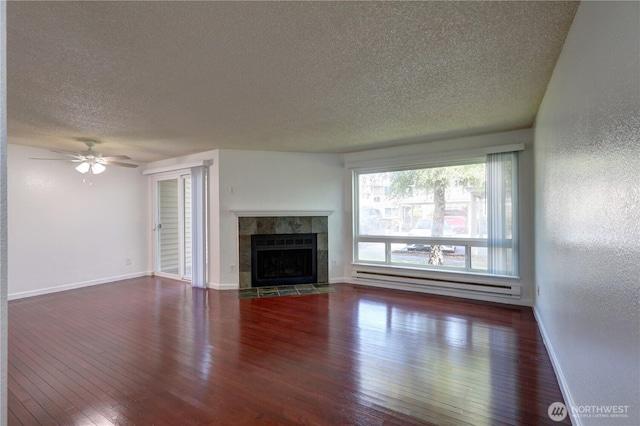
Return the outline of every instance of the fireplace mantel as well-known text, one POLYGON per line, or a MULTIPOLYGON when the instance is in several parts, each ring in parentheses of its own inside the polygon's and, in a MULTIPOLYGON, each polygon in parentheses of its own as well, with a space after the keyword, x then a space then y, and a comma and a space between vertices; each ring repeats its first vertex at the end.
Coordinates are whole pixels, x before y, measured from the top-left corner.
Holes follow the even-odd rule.
POLYGON ((313 216, 317 217, 322 216, 329 216, 335 211, 331 210, 229 210, 238 217, 277 217, 300 216, 313 216))

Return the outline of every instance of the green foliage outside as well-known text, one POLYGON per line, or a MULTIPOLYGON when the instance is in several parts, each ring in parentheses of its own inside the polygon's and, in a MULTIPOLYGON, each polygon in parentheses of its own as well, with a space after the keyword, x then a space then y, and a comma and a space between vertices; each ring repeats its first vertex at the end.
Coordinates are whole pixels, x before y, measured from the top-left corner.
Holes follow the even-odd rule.
MULTIPOLYGON (((484 189, 485 181, 485 164, 471 164, 467 165, 418 169, 395 172, 391 174, 391 198, 402 199, 413 195, 414 188, 422 188, 433 194, 434 210, 432 221, 432 237, 443 237, 445 212, 446 208, 446 189, 456 187, 460 187, 470 190, 484 189)), ((431 265, 442 265, 443 259, 441 245, 431 246, 429 261, 431 265)))

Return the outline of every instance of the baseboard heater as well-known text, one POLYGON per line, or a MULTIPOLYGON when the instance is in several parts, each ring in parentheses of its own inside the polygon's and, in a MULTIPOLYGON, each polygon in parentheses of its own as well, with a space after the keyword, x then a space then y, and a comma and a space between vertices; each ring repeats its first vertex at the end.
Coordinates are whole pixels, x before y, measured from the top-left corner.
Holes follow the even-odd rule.
POLYGON ((520 296, 520 285, 496 284, 487 284, 437 278, 425 278, 390 272, 379 272, 363 270, 356 270, 353 276, 354 278, 372 282, 396 284, 405 284, 413 286, 425 288, 435 288, 443 290, 456 291, 464 290, 506 297, 512 297, 516 298, 520 296))

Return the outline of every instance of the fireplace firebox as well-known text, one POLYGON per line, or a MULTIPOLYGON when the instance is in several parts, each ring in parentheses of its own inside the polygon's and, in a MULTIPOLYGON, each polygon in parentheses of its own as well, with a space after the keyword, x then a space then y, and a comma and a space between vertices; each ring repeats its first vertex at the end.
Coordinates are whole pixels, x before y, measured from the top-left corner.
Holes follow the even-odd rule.
POLYGON ((252 287, 317 283, 317 234, 311 233, 309 234, 263 234, 251 236, 251 263, 252 287))

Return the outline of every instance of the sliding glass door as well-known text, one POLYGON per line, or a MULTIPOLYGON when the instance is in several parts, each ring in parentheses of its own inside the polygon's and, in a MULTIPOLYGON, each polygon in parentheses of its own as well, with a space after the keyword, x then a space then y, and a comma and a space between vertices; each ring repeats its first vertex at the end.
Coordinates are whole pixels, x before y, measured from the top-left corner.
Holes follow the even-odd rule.
POLYGON ((155 273, 181 279, 190 279, 191 272, 191 180, 189 175, 182 175, 174 178, 158 180, 156 186, 156 258, 155 273))

